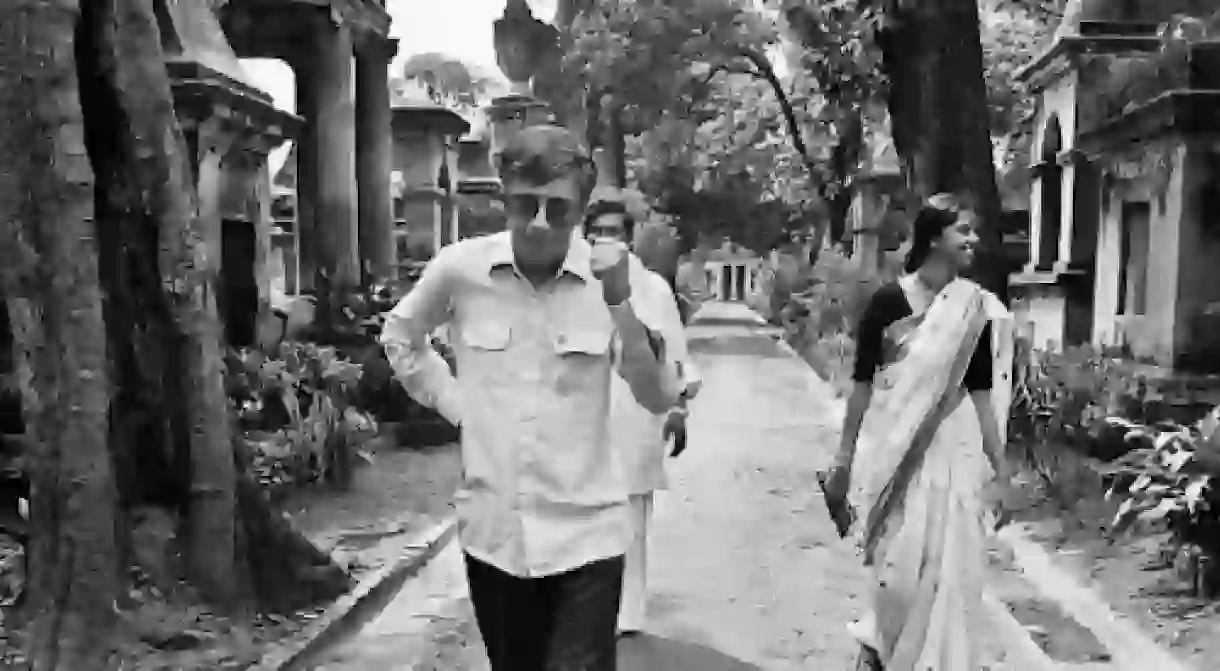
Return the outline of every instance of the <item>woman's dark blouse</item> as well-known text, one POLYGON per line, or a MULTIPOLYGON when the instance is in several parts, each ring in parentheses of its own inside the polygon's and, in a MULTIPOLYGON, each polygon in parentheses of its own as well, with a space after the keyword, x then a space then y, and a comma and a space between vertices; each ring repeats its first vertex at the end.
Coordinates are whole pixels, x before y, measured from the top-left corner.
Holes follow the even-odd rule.
MULTIPOLYGON (((857 345, 853 379, 859 382, 872 382, 876 372, 884 363, 885 340, 885 329, 898 320, 911 316, 914 312, 900 284, 893 282, 881 286, 873 295, 860 321, 857 332, 857 345)), ((989 324, 983 331, 965 374, 964 385, 968 391, 991 390, 993 383, 992 377, 991 332, 989 324)))

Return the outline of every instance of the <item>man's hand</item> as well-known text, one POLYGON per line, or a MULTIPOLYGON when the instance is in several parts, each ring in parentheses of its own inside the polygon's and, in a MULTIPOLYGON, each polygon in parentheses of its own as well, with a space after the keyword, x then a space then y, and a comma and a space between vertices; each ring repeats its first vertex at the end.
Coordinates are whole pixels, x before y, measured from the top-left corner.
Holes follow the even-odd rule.
POLYGON ((593 244, 590 264, 592 273, 602 284, 604 299, 607 305, 614 306, 620 305, 631 297, 631 289, 629 267, 629 252, 627 246, 620 241, 610 238, 599 238, 593 244))
POLYGON ((674 448, 669 456, 673 457, 677 457, 685 450, 686 446, 687 433, 686 426, 686 412, 678 407, 669 412, 664 423, 662 430, 663 439, 668 443, 672 437, 674 444, 674 448))

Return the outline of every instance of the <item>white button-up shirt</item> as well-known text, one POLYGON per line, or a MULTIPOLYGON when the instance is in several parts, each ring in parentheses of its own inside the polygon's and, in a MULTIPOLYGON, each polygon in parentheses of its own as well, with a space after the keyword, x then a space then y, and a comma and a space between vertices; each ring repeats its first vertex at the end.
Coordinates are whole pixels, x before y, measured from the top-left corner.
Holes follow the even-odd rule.
POLYGON ((609 437, 610 382, 616 367, 639 403, 659 412, 673 405, 676 373, 667 362, 662 328, 644 325, 633 308, 636 297, 623 306, 607 307, 589 265, 591 248, 584 240, 574 240, 557 279, 537 288, 515 269, 509 232, 460 241, 441 250, 411 292, 388 314, 382 341, 397 376, 412 397, 462 427, 463 486, 457 497, 460 537, 467 553, 508 573, 523 577, 552 575, 602 559, 625 554, 631 535, 627 481, 622 460, 613 450, 609 437), (429 333, 448 324, 456 359, 456 379, 429 343, 429 333))
MULTIPOLYGON (((612 438, 617 449, 623 457, 631 494, 643 494, 667 487, 665 467, 667 444, 662 434, 668 411, 657 413, 641 406, 635 399, 625 381, 617 379, 612 382, 612 438)), ((642 320, 660 326, 665 341, 669 364, 681 371, 680 388, 669 392, 676 397, 681 391, 698 386, 698 375, 689 359, 685 332, 671 287, 659 274, 647 269, 639 259, 632 255, 630 269, 634 303, 642 320)))

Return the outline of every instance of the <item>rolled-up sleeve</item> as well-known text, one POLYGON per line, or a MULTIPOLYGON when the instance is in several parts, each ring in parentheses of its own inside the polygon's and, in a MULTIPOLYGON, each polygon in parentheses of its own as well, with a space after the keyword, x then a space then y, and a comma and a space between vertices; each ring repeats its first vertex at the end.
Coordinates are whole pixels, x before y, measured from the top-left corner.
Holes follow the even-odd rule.
POLYGON ((427 266, 417 284, 386 316, 381 342, 395 375, 412 399, 424 406, 435 410, 454 425, 461 425, 462 406, 457 384, 445 360, 432 346, 431 333, 450 320, 453 277, 457 268, 451 247, 442 250, 427 266))
POLYGON ((678 389, 676 368, 669 357, 663 321, 650 308, 652 288, 645 283, 633 287, 633 296, 625 303, 609 308, 616 329, 618 344, 616 362, 617 373, 628 383, 633 396, 640 405, 654 414, 668 411, 677 401, 678 389))

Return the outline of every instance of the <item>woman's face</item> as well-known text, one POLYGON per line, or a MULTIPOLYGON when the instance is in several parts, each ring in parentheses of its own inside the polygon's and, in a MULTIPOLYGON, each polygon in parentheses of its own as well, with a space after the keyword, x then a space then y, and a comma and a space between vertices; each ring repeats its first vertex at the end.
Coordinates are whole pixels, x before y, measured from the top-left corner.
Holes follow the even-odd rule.
POLYGON ((972 212, 964 211, 958 217, 955 223, 944 230, 939 238, 933 245, 933 249, 944 258, 948 260, 959 270, 968 268, 972 264, 979 239, 977 232, 977 218, 972 212))

